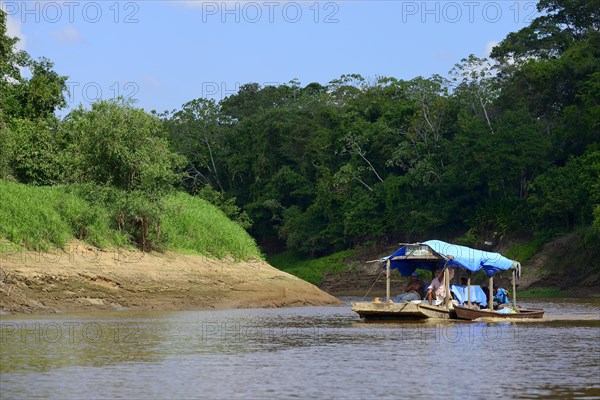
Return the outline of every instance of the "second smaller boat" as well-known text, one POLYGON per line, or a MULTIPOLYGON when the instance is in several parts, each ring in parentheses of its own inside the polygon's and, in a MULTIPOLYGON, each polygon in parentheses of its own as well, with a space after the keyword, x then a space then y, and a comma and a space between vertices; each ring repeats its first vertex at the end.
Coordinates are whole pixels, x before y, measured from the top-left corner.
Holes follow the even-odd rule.
MULTIPOLYGON (((454 311, 458 319, 469 320, 474 320, 480 318, 509 319, 542 319, 545 311, 541 309, 527 309, 513 310, 516 312, 505 312, 486 309, 477 309, 461 306, 454 306, 454 311)), ((512 309, 506 308, 507 311, 512 309)))

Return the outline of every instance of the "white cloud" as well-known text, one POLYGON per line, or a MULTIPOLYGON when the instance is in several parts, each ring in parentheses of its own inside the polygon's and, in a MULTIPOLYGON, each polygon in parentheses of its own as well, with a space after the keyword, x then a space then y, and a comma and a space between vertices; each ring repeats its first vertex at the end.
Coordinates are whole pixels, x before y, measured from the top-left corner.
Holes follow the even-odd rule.
POLYGON ((83 38, 80 33, 77 29, 71 26, 65 26, 64 28, 52 32, 53 38, 57 41, 63 43, 83 43, 83 38))
POLYGON ((155 77, 151 76, 145 76, 143 79, 144 84, 153 89, 157 90, 161 90, 165 87, 164 86, 160 80, 155 77))
POLYGON ((26 38, 22 30, 22 26, 21 22, 14 18, 7 14, 6 26, 7 30, 7 35, 10 37, 16 37, 20 40, 17 42, 15 47, 19 50, 25 50, 26 46, 26 38))
POLYGON ((493 48, 499 44, 499 42, 497 41, 490 41, 486 43, 484 52, 486 57, 489 57, 491 53, 493 48))

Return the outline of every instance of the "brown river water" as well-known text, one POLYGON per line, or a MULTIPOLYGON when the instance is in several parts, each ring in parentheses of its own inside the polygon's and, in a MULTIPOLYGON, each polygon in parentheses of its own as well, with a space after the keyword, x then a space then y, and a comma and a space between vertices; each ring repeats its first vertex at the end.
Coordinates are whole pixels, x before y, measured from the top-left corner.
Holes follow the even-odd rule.
POLYGON ((297 399, 314 398, 337 399, 387 399, 410 398, 480 399, 516 398, 533 399, 568 398, 600 398, 600 299, 524 299, 523 306, 546 309, 546 319, 536 322, 482 322, 364 323, 350 309, 348 297, 346 306, 180 312, 130 312, 38 315, 34 316, 0 316, 0 399, 39 398, 74 399, 94 398, 237 399, 297 399))

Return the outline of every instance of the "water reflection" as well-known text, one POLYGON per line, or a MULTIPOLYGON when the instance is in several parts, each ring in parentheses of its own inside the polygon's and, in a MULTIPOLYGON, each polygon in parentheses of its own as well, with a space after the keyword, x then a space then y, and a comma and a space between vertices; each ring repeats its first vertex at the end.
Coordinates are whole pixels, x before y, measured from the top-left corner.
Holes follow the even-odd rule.
POLYGON ((576 301, 536 301, 527 306, 543 306, 551 318, 546 321, 522 322, 480 322, 364 323, 347 307, 325 307, 162 313, 107 313, 37 317, 2 316, 0 336, 0 398, 79 398, 83 397, 106 398, 272 398, 385 398, 439 396, 442 387, 447 397, 483 398, 500 397, 540 398, 600 396, 600 340, 600 303, 594 300, 576 301))

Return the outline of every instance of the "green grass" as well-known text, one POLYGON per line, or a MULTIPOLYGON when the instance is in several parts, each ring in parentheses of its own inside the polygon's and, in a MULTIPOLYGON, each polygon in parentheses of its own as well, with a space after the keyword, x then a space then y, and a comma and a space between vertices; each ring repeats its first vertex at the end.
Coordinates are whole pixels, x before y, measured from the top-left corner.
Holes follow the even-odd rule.
POLYGON ((239 225, 229 219, 221 210, 204 200, 184 193, 178 193, 166 198, 167 211, 161 225, 161 234, 166 235, 167 248, 174 251, 198 253, 215 258, 222 258, 229 255, 237 259, 261 258, 260 252, 253 238, 239 225))
POLYGON ((70 239, 77 238, 85 239, 88 243, 100 247, 127 245, 127 238, 110 228, 106 210, 91 205, 86 201, 74 194, 68 193, 65 186, 43 187, 34 187, 0 180, 0 237, 19 247, 38 250, 48 250, 52 248, 63 248, 70 239))
POLYGON ((288 251, 272 256, 268 257, 268 262, 275 267, 316 285, 319 285, 322 281, 325 273, 338 273, 346 270, 349 268, 345 260, 350 257, 356 254, 356 250, 351 249, 342 251, 317 259, 307 259, 295 253, 288 251))
POLYGON ((509 258, 523 263, 527 261, 534 256, 541 247, 543 245, 544 241, 540 239, 534 239, 527 242, 520 244, 516 244, 507 249, 504 255, 509 258))
MULTIPOLYGON (((75 186, 34 187, 0 180, 0 251, 14 251, 15 247, 33 250, 49 250, 55 248, 64 248, 71 239, 80 239, 98 248, 132 247, 129 236, 119 231, 113 216, 118 214, 103 202, 84 198, 82 187, 75 186)), ((225 216, 221 210, 204 200, 195 198, 183 192, 163 198, 166 208, 161 217, 161 235, 164 239, 163 249, 181 252, 202 254, 212 258, 222 258, 229 256, 238 259, 261 258, 260 252, 255 242, 245 230, 225 216)))
POLYGON ((546 288, 538 288, 534 289, 528 290, 516 293, 518 297, 533 298, 551 298, 566 297, 567 293, 563 290, 550 288, 544 289, 546 288))

